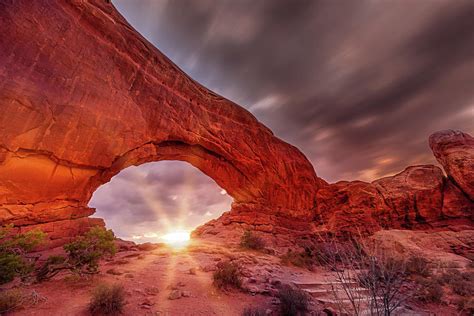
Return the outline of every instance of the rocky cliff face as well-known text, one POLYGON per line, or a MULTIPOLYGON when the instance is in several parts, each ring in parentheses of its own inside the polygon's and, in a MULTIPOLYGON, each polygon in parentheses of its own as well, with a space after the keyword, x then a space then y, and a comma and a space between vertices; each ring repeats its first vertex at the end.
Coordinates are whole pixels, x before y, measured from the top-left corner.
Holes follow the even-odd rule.
POLYGON ((310 218, 315 206, 315 191, 326 183, 317 177, 311 164, 299 150, 277 138, 248 111, 201 86, 186 75, 165 56, 137 33, 106 0, 77 1, 19 1, 0 2, 0 24, 2 31, 0 38, 0 193, 0 223, 13 223, 20 226, 83 218, 95 212, 86 206, 95 189, 126 167, 147 162, 172 159, 187 161, 211 177, 234 198, 235 204, 258 210, 263 208, 295 217, 310 218))
POLYGON ((472 139, 470 135, 457 131, 441 131, 430 136, 430 145, 437 158, 446 170, 447 178, 439 167, 432 165, 411 166, 396 175, 376 180, 370 183, 359 181, 342 181, 320 187, 316 194, 317 205, 312 222, 301 222, 294 219, 262 215, 256 216, 244 211, 227 213, 217 220, 209 222, 196 230, 196 235, 226 239, 237 239, 245 229, 256 229, 273 244, 283 247, 289 247, 297 241, 302 244, 312 239, 329 234, 343 236, 351 234, 369 235, 384 229, 435 230, 457 230, 472 229, 474 218, 474 202, 466 192, 472 185, 472 163, 474 156, 472 139), (450 173, 457 174, 455 179, 450 173), (445 152, 439 149, 446 148, 445 152))
POLYGON ((436 156, 450 177, 446 179, 439 168, 432 166, 409 167, 401 174, 370 183, 358 182, 342 182, 330 185, 317 177, 311 164, 298 149, 280 140, 245 109, 215 94, 191 79, 131 27, 107 0, 71 1, 33 1, 19 0, 0 2, 0 126, 0 224, 12 223, 22 230, 38 227, 49 232, 58 244, 93 225, 103 225, 103 221, 87 219, 95 211, 86 205, 96 189, 127 166, 168 159, 187 161, 212 178, 234 198, 232 211, 196 232, 201 234, 231 225, 252 226, 271 235, 288 236, 286 240, 320 231, 349 231, 359 222, 369 232, 388 227, 414 228, 423 225, 437 225, 447 218, 464 219, 472 215, 473 185, 473 138, 459 132, 447 132, 433 135, 430 142, 436 156))

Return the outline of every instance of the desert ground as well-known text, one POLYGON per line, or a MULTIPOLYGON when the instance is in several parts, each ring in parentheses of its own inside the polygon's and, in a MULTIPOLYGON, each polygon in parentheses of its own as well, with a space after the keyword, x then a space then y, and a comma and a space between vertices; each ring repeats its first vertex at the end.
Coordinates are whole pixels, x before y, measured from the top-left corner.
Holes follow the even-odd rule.
MULTIPOLYGON (((117 241, 119 252, 113 257, 102 261, 100 265, 100 273, 92 276, 80 277, 67 273, 58 275, 51 280, 40 283, 20 284, 18 280, 3 287, 20 287, 24 293, 33 293, 33 298, 10 315, 89 315, 88 308, 92 290, 99 284, 119 284, 124 287, 126 294, 126 303, 122 315, 242 315, 246 308, 252 307, 261 311, 268 315, 281 315, 280 310, 279 290, 283 284, 288 284, 305 291, 310 299, 307 315, 330 315, 339 311, 330 285, 339 283, 336 274, 326 267, 317 266, 310 269, 282 263, 281 256, 260 251, 244 249, 239 244, 226 244, 209 241, 192 240, 188 246, 180 249, 175 249, 163 244, 148 244, 136 245, 131 242, 117 241), (223 290, 213 285, 213 274, 219 262, 231 261, 241 266, 242 288, 223 290)), ((447 239, 451 236, 412 236, 402 231, 388 231, 386 236, 380 235, 408 249, 423 248, 424 254, 437 259, 438 267, 433 273, 442 273, 451 269, 473 272, 468 260, 445 249, 439 242, 439 237, 447 239), (438 264, 444 261, 457 263, 449 266, 438 264)), ((463 315, 456 310, 455 297, 446 294, 442 303, 422 303, 412 300, 406 302, 394 313, 398 315, 463 315)), ((40 253, 43 257, 62 252, 60 247, 40 253)))

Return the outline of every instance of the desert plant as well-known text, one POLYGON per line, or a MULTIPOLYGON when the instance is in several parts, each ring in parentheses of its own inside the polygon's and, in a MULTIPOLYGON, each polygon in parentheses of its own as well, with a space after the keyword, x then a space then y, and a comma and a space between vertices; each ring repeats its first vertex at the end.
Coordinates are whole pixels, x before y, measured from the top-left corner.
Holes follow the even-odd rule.
POLYGON ((325 252, 319 254, 319 259, 322 264, 334 272, 337 286, 333 286, 331 291, 341 314, 348 313, 352 315, 361 315, 364 306, 368 306, 371 315, 390 315, 412 294, 402 290, 408 283, 406 268, 406 260, 397 258, 392 252, 381 248, 378 244, 359 236, 358 238, 352 237, 347 242, 342 242, 334 238, 326 238, 325 243, 328 248, 325 252), (368 295, 362 294, 353 284, 356 280, 362 288, 367 289, 368 295), (350 304, 344 304, 346 300, 350 304), (344 295, 340 296, 341 290, 344 295))
POLYGON ((92 293, 92 297, 88 307, 89 311, 92 315, 114 315, 121 314, 123 310, 125 303, 125 293, 124 288, 120 285, 111 285, 101 284, 94 289, 92 293))
POLYGON ((469 315, 474 315, 474 298, 472 297, 463 297, 457 301, 457 306, 459 311, 467 313, 469 315))
POLYGON ((230 287, 240 289, 242 284, 240 267, 235 263, 228 261, 224 261, 226 262, 221 262, 217 264, 217 270, 213 274, 213 282, 216 287, 223 289, 227 289, 230 287))
POLYGON ((406 269, 409 274, 417 276, 427 277, 431 275, 431 269, 429 268, 429 264, 428 260, 420 256, 415 255, 409 258, 406 263, 406 269))
POLYGON ((243 233, 243 234, 240 241, 240 244, 243 248, 257 250, 261 250, 265 248, 265 243, 263 239, 259 236, 252 232, 248 230, 243 233))
POLYGON ((287 265, 291 265, 289 264, 299 267, 306 268, 311 270, 313 266, 314 260, 313 252, 310 248, 306 247, 304 251, 300 252, 298 252, 288 249, 287 253, 283 255, 280 257, 282 264, 287 265))
POLYGON ((443 288, 439 282, 435 279, 431 278, 432 279, 422 278, 424 277, 419 277, 414 280, 418 286, 416 292, 415 297, 419 300, 423 302, 436 303, 441 303, 444 293, 443 288))
POLYGON ((267 315, 265 309, 256 307, 249 307, 245 308, 242 314, 242 316, 263 316, 267 315))
POLYGON ((69 262, 77 272, 93 273, 97 272, 99 260, 103 257, 108 255, 113 256, 116 252, 115 237, 112 230, 106 230, 100 227, 93 227, 83 236, 79 237, 74 241, 64 246, 69 262))
POLYGON ((449 270, 445 272, 437 277, 438 282, 444 285, 446 284, 451 286, 455 286, 455 285, 463 280, 463 278, 462 273, 458 270, 452 269, 454 270, 449 270))
POLYGON ((440 284, 448 284, 455 294, 463 296, 470 296, 474 295, 474 272, 461 272, 458 270, 450 270, 437 277, 437 279, 440 284))
POLYGON ((7 225, 9 226, 0 227, 0 285, 12 281, 17 276, 24 276, 33 271, 36 258, 28 257, 27 253, 31 251, 43 241, 45 234, 40 231, 36 230, 18 234, 12 234, 13 225, 7 225))
POLYGON ((283 285, 279 292, 280 306, 280 312, 282 316, 293 316, 304 315, 308 310, 308 298, 305 292, 299 289, 292 287, 288 285, 283 285))
POLYGON ((454 286, 452 286, 452 288, 453 292, 461 296, 473 296, 474 294, 474 283, 464 279, 462 280, 454 286))
POLYGON ((100 227, 92 227, 85 235, 78 237, 70 243, 65 245, 66 256, 50 256, 43 265, 37 270, 36 277, 38 281, 49 279, 63 270, 67 270, 81 275, 86 274, 93 274, 98 273, 99 261, 106 256, 113 256, 116 252, 116 247, 114 241, 115 237, 111 230, 106 230, 100 227))
POLYGON ((20 290, 18 289, 12 289, 8 290, 0 291, 0 314, 11 312, 19 307, 23 304, 23 296, 20 290))

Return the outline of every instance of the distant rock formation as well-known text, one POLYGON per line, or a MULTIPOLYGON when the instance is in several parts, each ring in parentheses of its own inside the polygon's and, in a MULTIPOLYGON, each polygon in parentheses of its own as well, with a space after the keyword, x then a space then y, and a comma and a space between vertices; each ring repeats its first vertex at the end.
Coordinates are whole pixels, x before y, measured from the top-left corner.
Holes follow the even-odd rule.
POLYGON ((316 194, 317 205, 312 222, 302 222, 292 219, 260 214, 256 216, 246 210, 228 212, 218 219, 205 224, 195 231, 195 235, 223 239, 236 238, 246 229, 254 229, 268 235, 271 243, 284 247, 293 245, 295 240, 303 241, 328 234, 343 236, 354 234, 368 235, 384 229, 437 230, 455 230, 472 229, 474 225, 474 201, 466 192, 472 192, 474 177, 473 171, 474 149, 473 137, 465 133, 450 130, 435 133, 430 138, 430 145, 437 158, 446 170, 448 177, 444 176, 443 172, 439 167, 432 165, 410 166, 398 174, 376 180, 370 183, 361 181, 342 181, 320 187, 316 194))
POLYGON ((438 132, 430 136, 429 141, 430 146, 437 160, 443 167, 451 181, 455 184, 469 197, 471 201, 474 200, 474 138, 467 134, 459 131, 448 130, 444 131, 438 132))
POLYGON ((443 226, 454 221, 472 224, 474 188, 473 164, 474 158, 473 140, 469 135, 452 131, 437 133, 430 138, 430 143, 437 158, 448 174, 448 179, 437 166, 413 166, 397 175, 369 183, 357 181, 328 184, 317 176, 311 164, 298 149, 282 141, 245 109, 215 94, 191 79, 159 51, 134 30, 107 0, 70 1, 35 1, 17 0, 0 2, 0 138, 0 224, 14 223, 19 230, 38 228, 45 230, 54 241, 51 245, 58 245, 83 232, 93 225, 104 225, 103 220, 87 218, 96 211, 87 206, 93 192, 126 167, 152 161, 169 160, 187 161, 215 180, 234 200, 230 212, 196 230, 195 235, 226 236, 239 233, 245 228, 257 229, 282 246, 323 233, 343 234, 360 230, 365 234, 385 228, 425 229, 443 226))

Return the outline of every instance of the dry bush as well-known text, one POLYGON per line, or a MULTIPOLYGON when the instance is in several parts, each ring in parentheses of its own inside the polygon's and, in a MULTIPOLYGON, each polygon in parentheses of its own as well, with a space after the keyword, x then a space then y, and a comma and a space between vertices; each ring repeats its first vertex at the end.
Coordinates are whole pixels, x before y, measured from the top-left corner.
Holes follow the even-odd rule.
POLYGON ((474 296, 474 283, 464 279, 462 280, 454 286, 452 286, 452 288, 453 292, 461 296, 474 296))
POLYGON ((470 296, 474 295, 474 272, 461 272, 458 270, 451 270, 444 273, 437 278, 438 282, 442 284, 448 284, 455 294, 463 296, 470 296))
POLYGON ((243 234, 240 241, 240 244, 243 248, 257 250, 261 250, 265 248, 265 243, 263 239, 259 236, 252 232, 248 230, 243 233, 243 234))
POLYGON ((289 264, 299 267, 306 268, 311 270, 313 266, 314 262, 314 259, 312 251, 310 248, 305 248, 305 251, 301 252, 296 252, 289 249, 288 249, 287 253, 283 255, 280 257, 282 264, 287 265, 291 265, 289 264))
POLYGON ((333 288, 332 292, 341 314, 361 315, 364 309, 369 308, 370 315, 391 315, 405 301, 412 295, 407 289, 407 260, 399 259, 389 250, 380 248, 379 244, 360 238, 352 238, 346 242, 341 242, 335 238, 326 239, 324 252, 319 253, 318 260, 325 266, 335 273, 339 288, 333 288), (368 290, 368 295, 361 294, 352 284, 356 280, 360 286, 368 290), (338 295, 340 288, 344 292, 346 297, 342 298, 338 295), (344 298, 349 301, 349 305, 343 303, 344 298))
POLYGON ((444 295, 444 290, 440 283, 435 279, 431 278, 429 279, 421 277, 416 277, 415 281, 417 285, 417 291, 414 297, 423 302, 434 303, 441 303, 444 295))
POLYGON ((472 297, 462 297, 461 299, 457 301, 457 306, 459 311, 467 313, 469 315, 474 315, 474 298, 472 297))
POLYGON ((217 264, 217 270, 213 274, 213 284, 217 287, 221 289, 235 288, 240 289, 242 285, 241 273, 240 268, 237 264, 229 261, 224 261, 226 262, 221 262, 217 264))
POLYGON ((11 289, 9 290, 5 290, 0 292, 0 314, 2 314, 10 312, 22 306, 23 302, 24 302, 22 292, 18 289, 11 289))
POLYGON ((280 306, 280 312, 282 316, 292 316, 305 315, 308 310, 309 301, 306 293, 300 289, 294 288, 288 285, 283 285, 279 292, 280 306))
POLYGON ((249 307, 245 308, 242 314, 242 316, 266 316, 266 312, 265 309, 256 307, 249 307))
POLYGON ((443 285, 447 284, 448 285, 454 285, 458 282, 462 280, 462 276, 460 271, 456 270, 450 270, 448 271, 443 273, 437 277, 439 283, 440 283, 443 285))
POLYGON ((416 276, 428 277, 433 274, 432 273, 430 267, 429 269, 429 264, 428 260, 420 256, 412 256, 407 260, 406 265, 406 269, 409 274, 416 276))
POLYGON ((88 307, 89 311, 92 315, 114 315, 121 314, 123 310, 125 303, 125 291, 121 285, 108 285, 102 284, 93 289, 92 297, 88 307))

